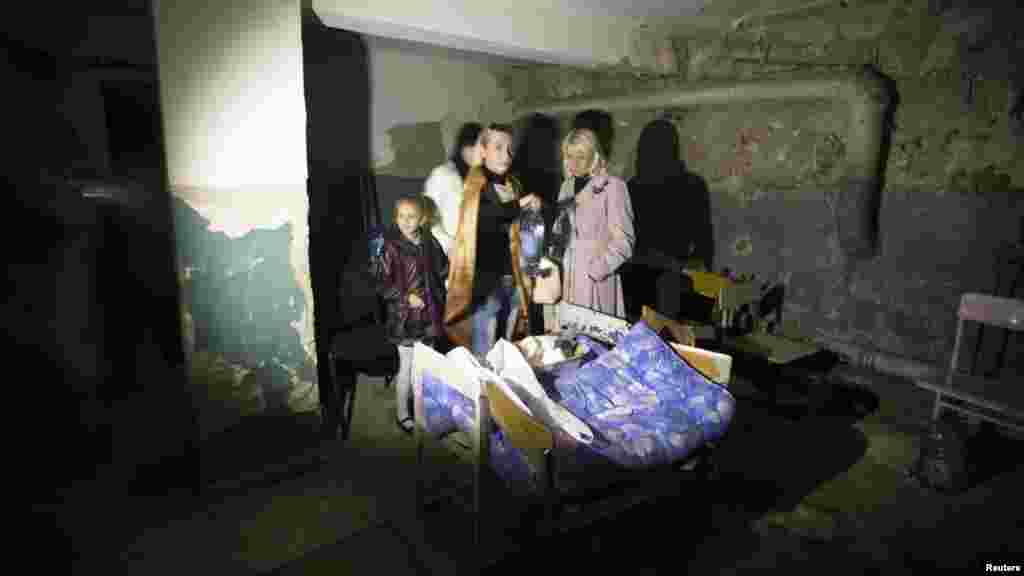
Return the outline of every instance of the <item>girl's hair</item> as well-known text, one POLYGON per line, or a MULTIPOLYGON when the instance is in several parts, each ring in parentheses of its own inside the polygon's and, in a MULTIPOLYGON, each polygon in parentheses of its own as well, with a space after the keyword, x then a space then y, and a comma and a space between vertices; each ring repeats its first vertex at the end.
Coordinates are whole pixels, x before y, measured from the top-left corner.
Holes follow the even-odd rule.
POLYGON ((508 135, 510 139, 514 141, 515 135, 515 130, 512 125, 503 123, 490 123, 482 133, 480 138, 481 144, 486 146, 488 142, 491 133, 500 132, 508 135))
POLYGON ((456 136, 453 148, 449 159, 453 162, 460 177, 464 180, 470 168, 463 158, 462 151, 465 147, 475 145, 479 139, 483 130, 483 126, 479 123, 475 122, 471 122, 463 124, 456 136))
POLYGON ((569 168, 568 147, 573 146, 582 145, 586 146, 592 150, 594 154, 593 164, 589 167, 589 174, 598 174, 605 168, 606 162, 600 142, 595 132, 589 129, 583 128, 578 128, 570 131, 566 136, 561 146, 564 176, 569 178, 570 172, 569 168))
POLYGON ((429 217, 428 211, 423 197, 419 195, 402 195, 395 200, 393 211, 393 215, 397 217, 397 212, 400 206, 405 205, 409 205, 415 207, 418 212, 423 216, 429 217))

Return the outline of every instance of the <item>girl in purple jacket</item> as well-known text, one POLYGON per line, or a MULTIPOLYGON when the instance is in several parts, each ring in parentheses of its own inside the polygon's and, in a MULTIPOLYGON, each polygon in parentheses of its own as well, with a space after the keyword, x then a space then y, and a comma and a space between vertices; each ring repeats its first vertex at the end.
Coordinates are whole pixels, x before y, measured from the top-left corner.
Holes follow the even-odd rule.
POLYGON ((398 347, 400 364, 395 380, 397 410, 396 417, 398 426, 408 434, 414 430, 414 422, 411 413, 411 373, 412 347, 416 340, 440 348, 443 335, 442 317, 446 300, 445 281, 448 271, 448 261, 438 240, 426 230, 426 210, 421 196, 398 198, 394 210, 395 225, 385 232, 383 250, 376 270, 377 290, 386 304, 386 333, 390 341, 398 347))

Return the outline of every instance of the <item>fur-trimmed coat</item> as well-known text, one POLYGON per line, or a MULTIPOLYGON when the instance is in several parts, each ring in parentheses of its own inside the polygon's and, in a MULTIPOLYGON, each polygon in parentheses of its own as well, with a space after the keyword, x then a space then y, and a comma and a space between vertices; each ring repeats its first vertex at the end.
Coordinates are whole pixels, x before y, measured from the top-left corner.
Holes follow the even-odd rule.
MULTIPOLYGON (((449 270, 447 299, 444 317, 445 329, 453 345, 472 347, 472 313, 480 302, 480 290, 473 290, 477 272, 477 239, 481 197, 488 183, 487 178, 480 167, 474 167, 466 176, 463 197, 455 240, 449 253, 449 270)), ((509 231, 512 273, 520 302, 513 333, 522 337, 526 335, 528 320, 528 304, 532 299, 532 285, 520 267, 520 249, 519 222, 513 222, 509 231)), ((517 201, 522 195, 521 185, 510 175, 505 183, 513 189, 517 201)))
POLYGON ((620 269, 632 256, 635 242, 634 217, 626 183, 617 177, 601 172, 593 176, 578 194, 574 194, 574 178, 566 178, 559 195, 559 204, 566 206, 564 216, 569 217, 571 234, 567 249, 563 257, 563 300, 620 318, 626 317, 620 269))

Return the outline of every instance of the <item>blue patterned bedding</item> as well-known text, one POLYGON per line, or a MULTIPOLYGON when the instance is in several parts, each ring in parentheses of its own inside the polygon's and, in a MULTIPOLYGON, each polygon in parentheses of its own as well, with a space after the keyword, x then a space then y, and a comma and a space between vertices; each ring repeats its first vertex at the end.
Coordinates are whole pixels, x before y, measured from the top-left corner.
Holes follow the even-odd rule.
MULTIPOLYGON (((578 443, 566 434, 555 431, 555 455, 563 488, 571 490, 607 480, 609 475, 657 467, 686 460, 698 447, 723 437, 735 411, 735 399, 726 388, 707 379, 687 363, 645 323, 639 322, 611 349, 585 336, 576 336, 588 351, 583 358, 538 373, 538 378, 551 397, 589 425, 595 434, 594 443, 578 443)), ((475 415, 474 402, 429 373, 423 373, 421 401, 427 433, 440 437, 457 430, 470 431, 475 415)), ((522 453, 510 445, 500 430, 491 435, 491 464, 496 473, 509 484, 524 484, 527 489, 536 488, 534 476, 522 453)))

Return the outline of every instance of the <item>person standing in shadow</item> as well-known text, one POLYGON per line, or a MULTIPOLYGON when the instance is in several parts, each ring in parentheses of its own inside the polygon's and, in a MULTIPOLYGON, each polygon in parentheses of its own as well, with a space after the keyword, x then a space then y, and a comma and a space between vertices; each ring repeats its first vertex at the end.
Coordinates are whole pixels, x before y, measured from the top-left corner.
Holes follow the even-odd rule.
POLYGON ((637 240, 636 252, 625 274, 624 281, 627 297, 627 311, 632 315, 639 316, 642 305, 653 305, 657 311, 667 316, 701 319, 707 315, 706 303, 689 289, 683 268, 712 270, 714 251, 709 192, 706 182, 700 176, 688 171, 680 158, 680 140, 675 125, 667 119, 658 119, 646 125, 640 134, 635 163, 635 174, 628 184, 636 220, 637 240))
MULTIPOLYGON (((540 114, 534 114, 523 120, 523 128, 519 135, 519 140, 515 147, 516 153, 513 159, 511 171, 517 175, 525 192, 535 194, 540 197, 543 203, 542 211, 546 231, 550 231, 553 224, 556 200, 562 181, 560 161, 560 133, 558 123, 554 118, 540 114)), ((529 306, 529 334, 540 334, 544 331, 542 306, 531 302, 529 306)))

